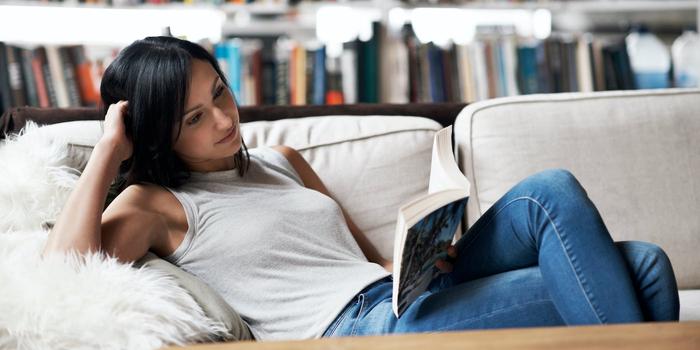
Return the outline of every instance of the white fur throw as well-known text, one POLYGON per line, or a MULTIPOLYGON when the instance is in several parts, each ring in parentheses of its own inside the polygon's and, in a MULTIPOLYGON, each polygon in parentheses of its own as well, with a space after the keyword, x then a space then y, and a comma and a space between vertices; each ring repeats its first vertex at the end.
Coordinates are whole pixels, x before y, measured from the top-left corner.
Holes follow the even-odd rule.
POLYGON ((81 172, 68 166, 68 146, 65 141, 49 137, 34 123, 29 121, 24 129, 17 135, 10 136, 0 144, 0 233, 7 231, 41 229, 44 221, 52 220, 56 218, 77 180, 81 172))
POLYGON ((57 254, 41 259, 40 254, 48 234, 40 228, 42 222, 56 218, 78 176, 78 171, 65 166, 68 148, 64 141, 47 139, 35 124, 29 123, 20 136, 7 139, 0 148, 0 348, 36 349, 155 349, 168 345, 183 345, 194 342, 207 341, 225 334, 226 330, 223 325, 208 318, 193 298, 170 277, 159 271, 143 267, 138 269, 100 253, 86 256, 83 260, 72 254, 57 254))

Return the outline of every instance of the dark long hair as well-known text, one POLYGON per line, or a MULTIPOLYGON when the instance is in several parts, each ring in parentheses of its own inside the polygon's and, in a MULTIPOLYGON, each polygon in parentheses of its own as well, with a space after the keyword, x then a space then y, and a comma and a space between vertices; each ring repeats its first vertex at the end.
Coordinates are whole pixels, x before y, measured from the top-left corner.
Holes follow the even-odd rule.
MULTIPOLYGON (((125 123, 127 136, 133 141, 133 156, 121 163, 119 176, 114 186, 118 193, 131 184, 145 182, 175 188, 184 183, 190 176, 190 171, 173 150, 173 131, 176 126, 179 139, 186 99, 188 95, 192 58, 208 61, 221 78, 226 87, 230 86, 216 59, 205 49, 196 43, 169 36, 155 36, 138 40, 125 47, 105 70, 100 85, 102 115, 106 115, 109 106, 121 100, 129 100, 125 123)), ((234 163, 240 175, 244 175, 249 165, 249 153, 242 139, 242 147, 234 157, 234 163)))

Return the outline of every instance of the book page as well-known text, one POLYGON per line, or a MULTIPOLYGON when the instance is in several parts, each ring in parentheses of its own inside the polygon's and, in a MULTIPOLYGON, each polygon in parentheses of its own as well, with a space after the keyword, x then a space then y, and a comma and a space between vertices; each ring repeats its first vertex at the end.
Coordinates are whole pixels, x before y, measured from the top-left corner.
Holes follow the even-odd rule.
POLYGON ((434 265, 437 260, 447 258, 446 248, 452 241, 455 231, 463 216, 468 198, 462 198, 446 205, 432 212, 410 227, 406 234, 404 247, 400 251, 401 257, 400 262, 401 266, 399 279, 395 277, 394 283, 398 283, 395 293, 392 306, 396 316, 400 317, 409 305, 426 290, 432 280, 439 274, 439 269, 434 265))
POLYGON ((452 133, 452 125, 442 129, 437 132, 434 139, 430 176, 428 193, 433 193, 449 189, 466 189, 469 194, 470 185, 469 181, 459 169, 452 149, 452 143, 451 139, 452 133))

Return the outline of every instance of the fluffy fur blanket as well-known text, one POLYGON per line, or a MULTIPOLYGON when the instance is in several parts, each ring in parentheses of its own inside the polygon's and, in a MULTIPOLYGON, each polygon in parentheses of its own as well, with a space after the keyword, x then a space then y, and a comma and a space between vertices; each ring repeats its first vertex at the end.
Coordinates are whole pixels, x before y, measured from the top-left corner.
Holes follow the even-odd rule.
POLYGON ((50 138, 42 132, 42 128, 30 123, 19 135, 9 138, 0 144, 0 282, 0 348, 91 349, 155 349, 168 345, 177 345, 210 340, 223 335, 226 330, 222 325, 209 319, 188 293, 166 274, 144 267, 137 269, 130 264, 124 264, 109 256, 99 253, 80 259, 73 254, 55 255, 41 259, 40 254, 49 233, 42 229, 42 223, 56 219, 80 172, 67 166, 68 147, 64 141, 50 138))

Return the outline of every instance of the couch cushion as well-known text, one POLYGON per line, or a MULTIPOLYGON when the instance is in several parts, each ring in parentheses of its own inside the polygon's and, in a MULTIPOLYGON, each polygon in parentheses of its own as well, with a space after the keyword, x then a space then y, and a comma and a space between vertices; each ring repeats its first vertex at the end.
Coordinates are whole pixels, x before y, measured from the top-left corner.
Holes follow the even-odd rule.
POLYGON ((680 309, 680 321, 700 320, 700 290, 680 290, 679 295, 681 308, 680 309))
POLYGON ((242 135, 249 146, 285 144, 297 149, 311 165, 334 197, 348 213, 353 220, 375 245, 383 257, 391 258, 393 251, 393 238, 399 206, 412 199, 427 192, 433 134, 441 128, 440 123, 421 117, 374 116, 370 117, 333 116, 329 117, 311 117, 281 120, 272 122, 264 121, 245 123, 242 135))
POLYGON ((700 288, 700 256, 697 252, 700 243, 700 156, 700 89, 669 89, 661 90, 555 94, 522 96, 485 101, 465 107, 455 121, 455 138, 459 162, 472 183, 472 195, 468 208, 469 226, 510 188, 528 175, 549 168, 566 168, 576 176, 598 208, 614 240, 641 240, 656 243, 666 251, 672 261, 680 288, 700 288))
POLYGON ((152 252, 148 252, 145 256, 135 262, 133 266, 137 268, 144 267, 157 270, 162 272, 174 279, 177 284, 187 291, 202 309, 207 317, 211 319, 222 323, 228 331, 228 337, 218 340, 223 341, 246 340, 253 340, 254 338, 250 331, 248 326, 236 311, 232 309, 230 305, 225 302, 223 298, 210 287, 195 276, 160 258, 152 252))

